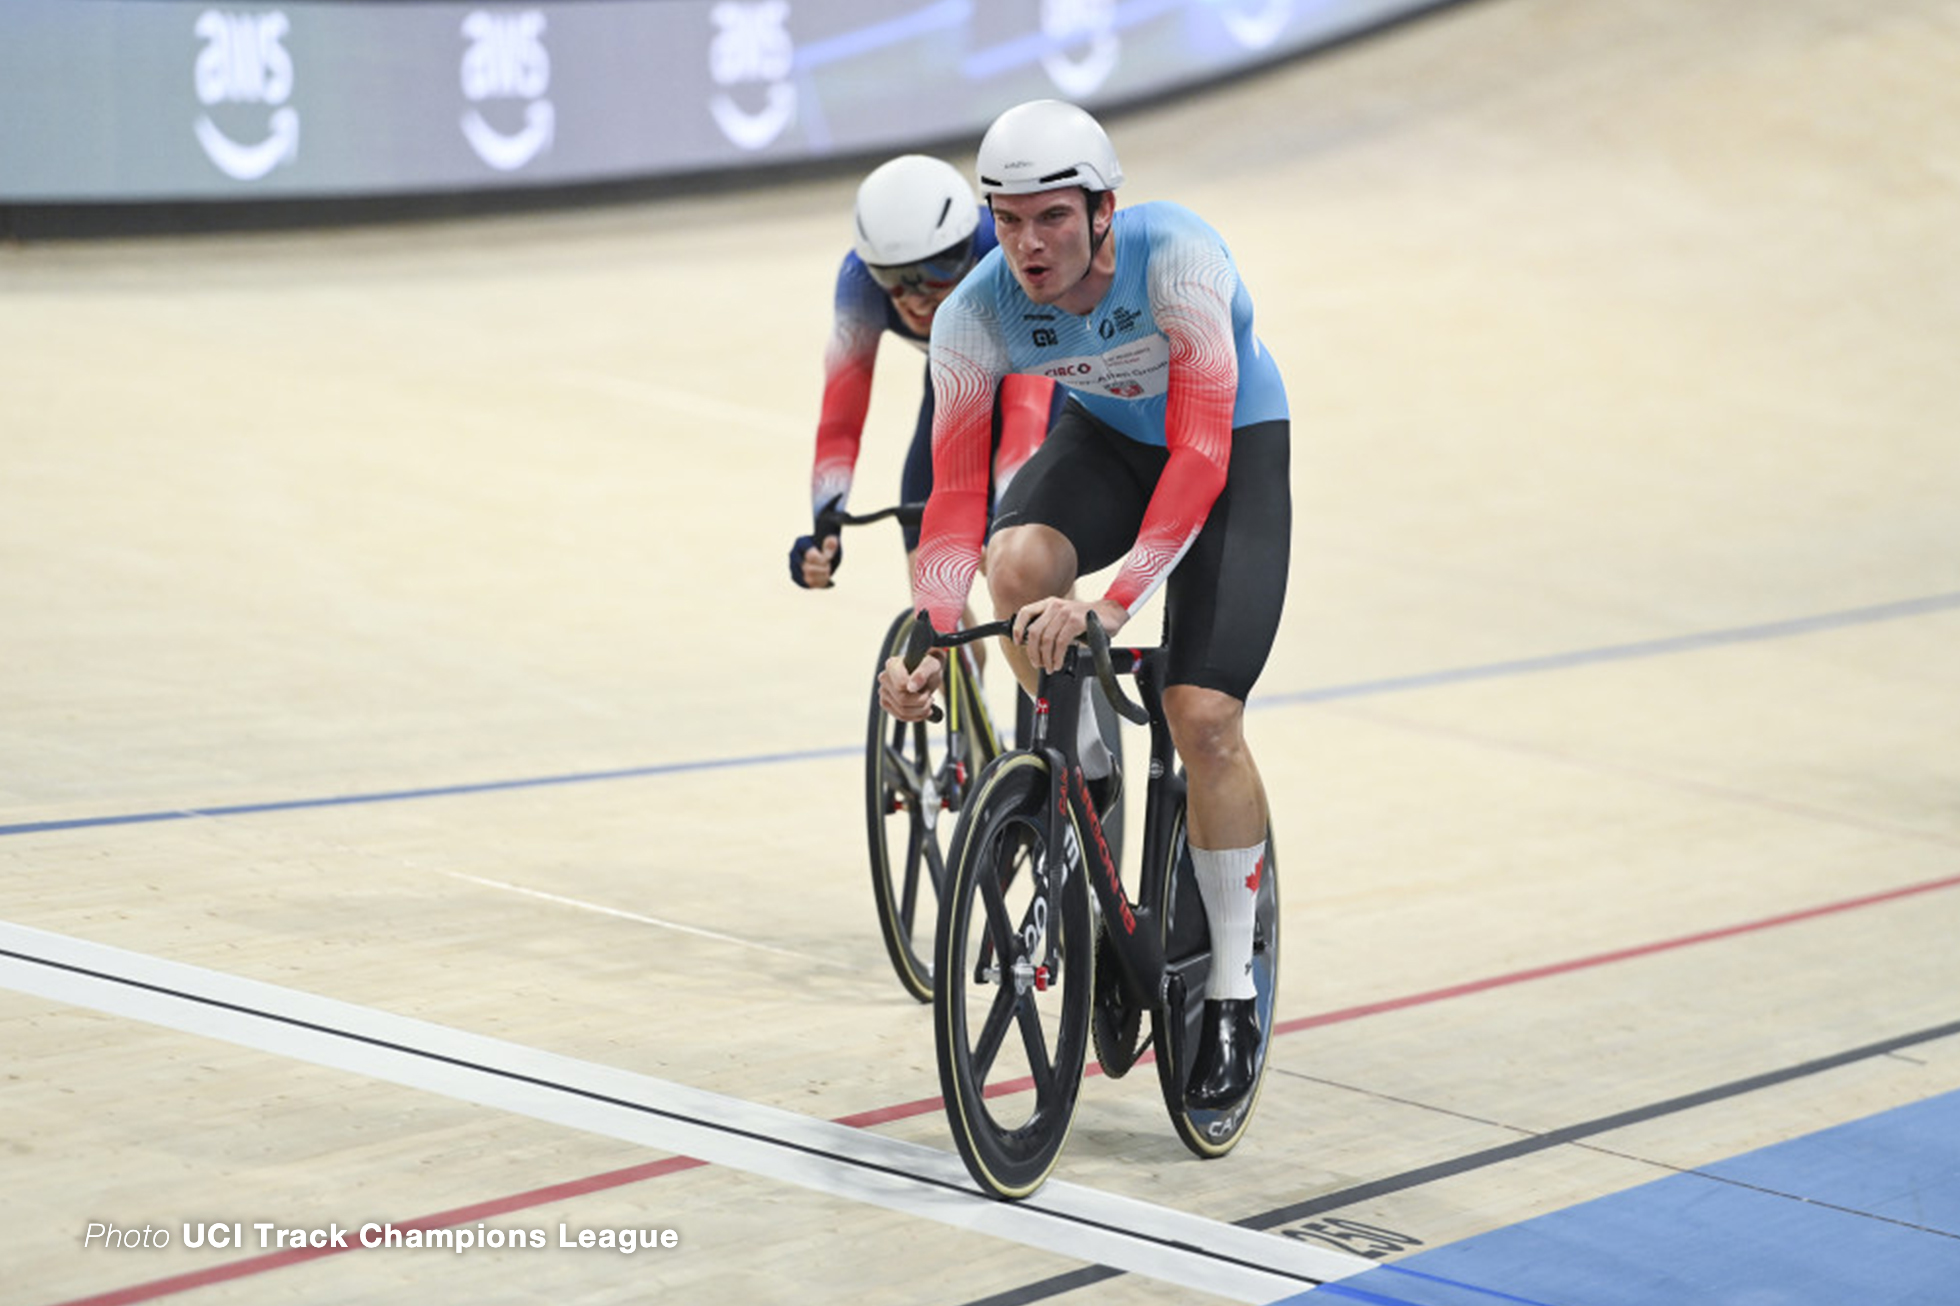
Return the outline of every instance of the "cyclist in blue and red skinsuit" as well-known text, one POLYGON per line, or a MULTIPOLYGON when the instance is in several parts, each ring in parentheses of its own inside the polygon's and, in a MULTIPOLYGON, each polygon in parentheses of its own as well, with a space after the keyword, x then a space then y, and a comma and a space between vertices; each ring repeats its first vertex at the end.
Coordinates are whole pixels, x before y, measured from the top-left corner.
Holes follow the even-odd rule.
MULTIPOLYGON (((996 242, 991 211, 975 205, 970 187, 958 170, 937 158, 908 154, 882 164, 862 181, 856 198, 854 247, 841 262, 836 282, 832 327, 824 356, 825 379, 811 480, 812 516, 847 505, 870 400, 873 373, 881 340, 887 332, 925 351, 937 306, 996 242)), ((1022 378, 1025 383, 1002 389, 997 409, 994 491, 1002 490, 1048 430, 1057 389, 1040 378, 1022 378)), ((901 503, 924 503, 932 486, 930 440, 935 400, 928 376, 901 481, 901 503)), ((818 529, 794 542, 789 558, 791 579, 807 588, 827 588, 841 559, 840 541, 818 529)), ((918 527, 904 527, 908 555, 918 546, 918 527)))
MULTIPOLYGON (((1266 861, 1266 795, 1243 735, 1243 704, 1268 657, 1285 597, 1290 536, 1289 411, 1279 371, 1253 332, 1251 299, 1219 234, 1186 208, 1163 202, 1116 209, 1121 169, 1103 128, 1081 108, 1049 99, 1011 108, 990 127, 978 154, 979 185, 994 214, 999 244, 940 306, 932 331, 935 483, 914 568, 914 601, 940 630, 956 625, 983 552, 996 615, 1016 618, 1007 657, 1032 692, 1036 667, 1055 670, 1093 612, 1112 635, 1163 585, 1172 655, 1163 706, 1188 774, 1188 837, 1210 928, 1213 960, 1187 1104, 1222 1110, 1251 1092, 1260 1037, 1251 969, 1253 906, 1266 861), (986 419, 996 391, 1016 373, 1052 377, 1070 391, 1064 414, 1000 501, 987 536, 986 419), (1100 601, 1067 597, 1076 576, 1122 562, 1100 601)), ((942 675, 936 658, 909 672, 894 658, 880 676, 884 708, 904 720, 924 717, 942 675)), ((1086 725, 1079 749, 1086 777, 1111 766, 1086 725)))

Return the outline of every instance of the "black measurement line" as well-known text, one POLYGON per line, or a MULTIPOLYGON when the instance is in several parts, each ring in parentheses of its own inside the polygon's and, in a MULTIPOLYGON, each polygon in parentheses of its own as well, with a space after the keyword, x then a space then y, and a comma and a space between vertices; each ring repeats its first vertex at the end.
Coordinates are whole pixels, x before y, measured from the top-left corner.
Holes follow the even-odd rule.
MULTIPOLYGON (((1332 1192, 1234 1221, 1243 1228, 1265 1231, 1395 1193, 1412 1189, 1648 1121, 1749 1094, 1921 1044, 1960 1035, 1960 1019, 1543 1133, 1332 1192)), ((1124 1275, 1125 1271, 1099 1265, 1034 1282, 969 1302, 964 1306, 1023 1306, 1124 1275)))
MULTIPOLYGON (((880 1174, 897 1180, 966 1197, 978 1197, 973 1188, 899 1167, 750 1128, 494 1065, 251 1005, 0 946, 0 957, 174 999, 192 1005, 228 1012, 475 1073, 676 1122, 828 1162, 839 1167, 880 1174)), ((1101 1231, 1129 1241, 1295 1282, 1304 1290, 1323 1281, 1298 1271, 1262 1264, 1237 1254, 1161 1234, 1141 1232, 1102 1218, 1031 1204, 1025 1209, 1045 1219, 1101 1231)))

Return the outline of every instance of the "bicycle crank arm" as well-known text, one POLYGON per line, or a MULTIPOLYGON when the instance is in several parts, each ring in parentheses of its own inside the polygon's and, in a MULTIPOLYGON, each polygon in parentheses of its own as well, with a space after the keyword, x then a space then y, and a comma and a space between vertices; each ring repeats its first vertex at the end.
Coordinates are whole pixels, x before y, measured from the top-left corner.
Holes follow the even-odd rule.
POLYGON ((1157 1056, 1167 1059, 1176 1084, 1183 1085, 1189 1080, 1184 1017, 1186 1002, 1185 983, 1182 974, 1166 966, 1160 986, 1157 1029, 1163 1033, 1157 1056))

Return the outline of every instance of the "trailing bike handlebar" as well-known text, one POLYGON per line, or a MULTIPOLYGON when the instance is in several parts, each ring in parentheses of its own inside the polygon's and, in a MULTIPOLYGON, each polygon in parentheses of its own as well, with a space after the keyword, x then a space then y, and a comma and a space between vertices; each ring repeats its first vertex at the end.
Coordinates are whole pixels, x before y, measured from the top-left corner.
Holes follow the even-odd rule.
POLYGON ((788 561, 791 580, 800 587, 809 588, 810 584, 803 571, 808 553, 818 549, 825 540, 836 539, 837 544, 829 559, 830 577, 819 588, 831 588, 834 584, 834 574, 841 565, 844 556, 841 537, 842 527, 863 525, 894 517, 907 527, 915 527, 923 520, 924 504, 916 503, 898 505, 862 515, 851 515, 834 506, 825 507, 816 513, 812 534, 798 537, 791 546, 788 561))
POLYGON ((895 518, 903 525, 913 526, 921 523, 924 507, 922 503, 897 505, 861 515, 853 515, 838 509, 826 508, 816 516, 816 538, 821 539, 837 533, 841 527, 868 525, 887 518, 895 518))

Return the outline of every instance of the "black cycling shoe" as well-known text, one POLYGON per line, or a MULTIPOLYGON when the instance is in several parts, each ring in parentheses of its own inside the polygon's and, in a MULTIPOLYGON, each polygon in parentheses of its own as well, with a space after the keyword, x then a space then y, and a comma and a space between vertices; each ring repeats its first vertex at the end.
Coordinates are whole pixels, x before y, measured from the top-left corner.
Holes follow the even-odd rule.
POLYGON ((1261 1040, 1255 999, 1205 999, 1199 1042, 1185 1096, 1185 1105, 1191 1109, 1226 1110, 1240 1103, 1255 1085, 1256 1056, 1261 1040))

